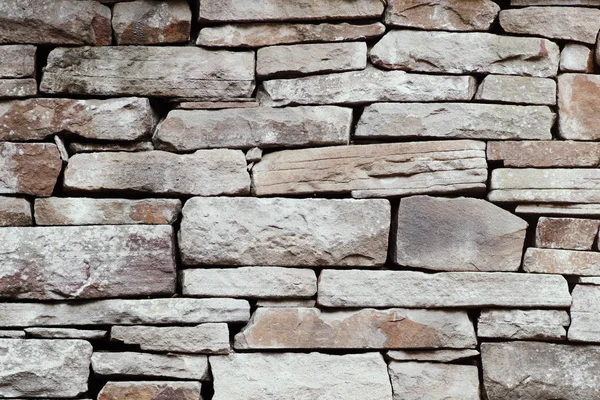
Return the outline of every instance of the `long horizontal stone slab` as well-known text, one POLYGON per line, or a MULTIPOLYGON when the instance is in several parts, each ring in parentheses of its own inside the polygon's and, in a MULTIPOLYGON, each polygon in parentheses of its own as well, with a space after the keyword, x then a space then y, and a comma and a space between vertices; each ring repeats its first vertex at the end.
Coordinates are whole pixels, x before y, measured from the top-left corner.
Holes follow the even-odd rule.
POLYGON ((57 148, 54 144, 46 143, 38 143, 32 144, 20 143, 0 142, 0 194, 24 194, 43 197, 51 196, 62 168, 62 162, 57 148))
POLYGON ((423 72, 461 74, 476 73, 548 77, 557 76, 560 54, 559 46, 550 40, 530 37, 504 36, 480 32, 467 33, 406 30, 394 30, 389 32, 371 49, 370 58, 372 63, 383 68, 423 72))
POLYGON ((600 143, 567 141, 491 141, 487 143, 487 157, 488 161, 501 161, 504 167, 536 167, 540 168, 551 167, 598 167, 600 164, 600 143))
POLYGON ((476 307, 521 307, 525 308, 542 307, 566 308, 570 306, 571 300, 566 279, 562 276, 496 272, 450 272, 431 274, 413 271, 383 271, 351 270, 341 271, 325 269, 320 274, 318 292, 318 304, 327 307, 398 307, 421 308, 476 307))
POLYGON ((527 106, 488 104, 464 103, 378 103, 366 107, 356 127, 355 136, 361 138, 406 138, 423 137, 497 140, 502 139, 543 139, 552 140, 551 129, 554 123, 555 115, 550 108, 543 106, 527 106))
POLYGON ((33 221, 32 215, 31 204, 26 198, 0 196, 0 227, 4 227, 27 226, 32 225, 33 221))
POLYGON ((485 190, 487 177, 487 163, 485 159, 485 146, 483 142, 463 140, 459 141, 442 141, 357 145, 280 151, 267 154, 252 169, 253 191, 257 196, 327 193, 349 193, 354 197, 362 198, 367 197, 404 196, 415 194, 476 192, 485 190))
POLYGON ((83 329, 61 328, 32 327, 34 328, 26 328, 25 330, 26 336, 32 338, 55 339, 72 339, 95 340, 100 340, 105 339, 108 335, 108 330, 93 330, 83 329))
POLYGON ((35 73, 35 65, 36 47, 31 45, 0 45, 0 78, 21 78, 34 77, 35 73))
POLYGON ((247 354, 236 353, 226 356, 210 356, 210 363, 214 379, 214 393, 213 400, 246 400, 254 398, 265 400, 290 399, 301 395, 308 399, 341 399, 350 395, 358 399, 387 400, 392 399, 392 392, 385 362, 379 353, 352 354, 346 355, 332 355, 316 353, 303 354, 297 353, 253 353, 247 354))
POLYGON ((600 342, 600 286, 596 285, 579 284, 574 287, 572 294, 573 300, 570 312, 571 318, 571 324, 568 331, 568 337, 569 341, 578 342, 600 342))
POLYGON ((255 84, 254 80, 255 62, 254 52, 212 51, 194 47, 111 46, 113 47, 90 47, 58 48, 51 51, 42 78, 40 89, 43 93, 60 94, 118 96, 186 97, 224 99, 242 97, 251 97, 255 84))
POLYGON ((239 299, 210 299, 168 298, 166 299, 144 299, 140 300, 120 299, 100 300, 82 303, 0 303, 0 326, 5 327, 75 326, 96 325, 125 325, 148 324, 157 325, 180 324, 195 324, 213 322, 247 322, 250 317, 250 307, 247 301, 239 299))
POLYGON ((79 153, 110 152, 137 152, 154 150, 154 147, 151 141, 142 141, 140 142, 72 142, 68 144, 68 151, 72 154, 79 153))
POLYGON ((494 102, 539 105, 556 105, 557 84, 553 79, 518 76, 502 75, 488 75, 483 80, 479 86, 475 99, 480 100, 494 102))
POLYGON ((516 207, 515 213, 519 214, 528 215, 541 215, 564 216, 581 216, 585 217, 600 216, 600 204, 521 204, 516 207))
POLYGON ((592 219, 558 218, 540 217, 536 228, 535 247, 555 249, 586 250, 591 251, 597 236, 600 226, 600 221, 592 219))
POLYGON ((600 101, 598 97, 600 90, 600 77, 590 74, 561 74, 558 78, 559 135, 561 139, 578 140, 585 140, 592 141, 600 139, 600 134, 597 128, 600 123, 600 118, 595 111, 600 105, 600 101))
POLYGON ((488 309, 482 311, 478 320, 477 331, 478 337, 482 338, 534 340, 565 340, 567 335, 565 327, 569 327, 570 319, 568 313, 563 310, 518 310, 488 309))
POLYGON ((547 5, 556 6, 600 6, 600 0, 511 0, 511 6, 543 6, 547 5))
POLYGON ((91 361, 94 374, 99 376, 111 378, 167 378, 206 381, 210 379, 209 365, 207 356, 201 355, 171 354, 159 354, 128 352, 101 352, 93 352, 91 361))
POLYGON ((527 248, 523 261, 523 269, 528 272, 572 275, 595 276, 600 275, 600 253, 591 251, 582 251, 555 249, 527 248))
POLYGON ((160 151, 135 152, 131 153, 123 152, 86 153, 76 154, 70 158, 64 177, 64 186, 66 190, 88 192, 135 192, 140 193, 181 194, 207 196, 247 194, 250 189, 250 178, 246 169, 246 161, 242 150, 214 149, 212 150, 199 150, 192 154, 176 154, 160 151))
POLYGON ((235 338, 234 348, 243 350, 308 349, 388 349, 411 348, 474 348, 477 343, 473 325, 466 312, 458 311, 391 309, 386 310, 364 309, 357 311, 322 311, 316 308, 258 308, 254 313, 249 323, 235 338))
POLYGON ((272 108, 264 107, 215 110, 172 110, 157 128, 153 138, 156 148, 175 151, 187 151, 206 148, 304 147, 345 144, 349 143, 353 116, 352 109, 332 106, 315 107, 272 108))
POLYGON ((131 381, 129 382, 107 382, 98 395, 98 400, 134 399, 155 400, 170 399, 194 400, 201 399, 201 382, 159 381, 131 381))
POLYGON ((443 362, 451 362, 479 356, 479 351, 472 349, 443 349, 439 350, 391 350, 386 353, 386 357, 394 361, 420 361, 443 362))

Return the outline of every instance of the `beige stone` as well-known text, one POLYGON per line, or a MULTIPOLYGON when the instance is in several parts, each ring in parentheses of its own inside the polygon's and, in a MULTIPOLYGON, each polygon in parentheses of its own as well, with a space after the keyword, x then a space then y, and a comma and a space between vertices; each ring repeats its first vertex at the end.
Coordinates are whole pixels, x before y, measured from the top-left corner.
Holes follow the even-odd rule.
POLYGON ((532 215, 544 215, 567 216, 574 216, 585 217, 600 216, 600 204, 522 204, 517 206, 515 211, 517 214, 532 215))
POLYGON ((24 198, 10 197, 6 197, 0 196, 0 227, 19 226, 27 226, 32 225, 32 211, 30 202, 24 198))
POLYGON ((579 140, 596 140, 600 139, 600 133, 597 129, 600 123, 600 117, 596 111, 600 104, 600 77, 588 74, 561 74, 558 79, 559 134, 562 139, 579 140))
POLYGON ((54 144, 44 143, 29 144, 21 143, 0 142, 0 194, 25 194, 43 197, 51 196, 62 167, 62 162, 57 148, 54 144))
POLYGON ((487 161, 501 161, 504 167, 532 167, 537 168, 552 167, 598 167, 600 164, 600 144, 596 143, 571 141, 489 141, 487 144, 487 161))
POLYGON ((567 335, 565 327, 569 327, 570 319, 568 313, 562 310, 519 310, 487 309, 482 311, 479 318, 477 328, 477 335, 481 338, 508 339, 513 340, 517 339, 536 340, 565 340, 567 335))
POLYGON ((149 382, 140 381, 136 382, 107 382, 98 395, 98 400, 121 400, 125 399, 156 400, 170 399, 185 400, 199 400, 201 397, 201 386, 200 382, 181 382, 173 381, 149 382))
POLYGON ((594 66, 594 54, 591 48, 584 45, 575 43, 567 43, 561 52, 560 65, 560 70, 563 72, 589 73, 593 72, 594 66))
POLYGON ((35 65, 36 47, 31 45, 0 45, 0 78, 20 78, 35 77, 35 65))
POLYGON ((37 84, 35 79, 31 78, 27 78, 25 79, 0 79, 0 99, 22 98, 35 96, 37 93, 37 84))
POLYGON ((553 218, 541 217, 538 221, 536 232, 535 243, 535 247, 554 249, 591 250, 594 242, 599 230, 600 224, 600 220, 565 218, 553 218))
POLYGON ((471 358, 478 357, 480 353, 476 350, 472 349, 443 349, 439 350, 391 350, 386 353, 386 357, 394 361, 419 361, 442 362, 451 362, 471 358))
POLYGON ((553 79, 500 75, 488 75, 483 80, 478 89, 474 99, 495 102, 540 105, 556 105, 557 87, 556 83, 553 79))
POLYGON ((523 269, 528 272, 551 274, 580 275, 587 275, 589 276, 600 275, 600 253, 588 251, 580 251, 556 249, 548 249, 528 248, 525 253, 523 264, 523 269))
POLYGON ((95 351, 92 356, 92 368, 95 374, 103 377, 136 378, 159 378, 163 379, 168 378, 205 381, 210 380, 210 375, 207 355, 199 355, 175 354, 172 353, 164 354, 139 353, 131 352, 111 352, 95 351))

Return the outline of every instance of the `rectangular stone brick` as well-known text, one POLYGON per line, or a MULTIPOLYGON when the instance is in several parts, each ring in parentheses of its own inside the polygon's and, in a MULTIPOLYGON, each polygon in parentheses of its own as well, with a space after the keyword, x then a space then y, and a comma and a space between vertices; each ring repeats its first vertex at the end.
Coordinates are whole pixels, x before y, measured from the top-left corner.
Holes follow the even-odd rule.
POLYGON ((31 45, 4 45, 0 47, 0 78, 20 78, 35 77, 35 63, 36 47, 31 45))
POLYGON ((560 249, 583 250, 591 250, 600 227, 600 220, 565 218, 553 218, 541 217, 538 221, 535 240, 535 246, 541 248, 560 249))
POLYGON ((562 310, 515 310, 490 309, 482 311, 479 318, 477 328, 477 337, 484 338, 507 339, 513 340, 517 339, 538 340, 566 340, 566 327, 569 327, 570 319, 568 313, 562 310))
POLYGON ((582 342, 600 342, 600 286, 596 285, 582 285, 580 284, 575 286, 572 293, 573 300, 570 312, 571 318, 571 324, 568 333, 568 337, 569 341, 582 342))
POLYGON ((19 226, 27 226, 32 225, 32 215, 31 204, 25 198, 7 197, 0 196, 0 227, 19 226))
POLYGON ((135 378, 141 377, 148 378, 168 378, 205 381, 210 380, 210 376, 208 360, 207 356, 201 355, 167 354, 136 353, 134 352, 106 352, 98 351, 93 353, 91 361, 94 374, 104 377, 135 378))
POLYGON ((559 134, 562 139, 575 140, 596 140, 600 139, 600 133, 597 128, 600 123, 600 117, 595 111, 600 105, 600 77, 595 75, 587 74, 561 74, 558 79, 559 134))
POLYGON ((0 79, 0 99, 5 99, 22 98, 35 96, 37 93, 37 84, 35 79, 31 78, 27 78, 23 79, 0 79))
POLYGON ((201 382, 156 381, 133 381, 131 382, 108 382, 101 390, 96 399, 100 400, 133 399, 156 400, 169 399, 196 400, 201 399, 201 382))
POLYGON ((565 141, 491 141, 487 143, 487 157, 488 161, 501 161, 504 167, 597 167, 600 163, 600 143, 565 141))
POLYGON ((539 105, 556 105, 557 86, 554 79, 517 76, 497 75, 488 75, 483 80, 474 99, 494 102, 539 105))
POLYGON ((528 272, 556 274, 579 275, 587 275, 589 276, 600 275, 600 253, 587 251, 579 251, 556 249, 549 249, 527 248, 523 261, 523 269, 528 272))
POLYGON ((516 207, 516 214, 535 215, 545 215, 568 216, 572 216, 591 217, 600 215, 600 204, 521 204, 516 207))

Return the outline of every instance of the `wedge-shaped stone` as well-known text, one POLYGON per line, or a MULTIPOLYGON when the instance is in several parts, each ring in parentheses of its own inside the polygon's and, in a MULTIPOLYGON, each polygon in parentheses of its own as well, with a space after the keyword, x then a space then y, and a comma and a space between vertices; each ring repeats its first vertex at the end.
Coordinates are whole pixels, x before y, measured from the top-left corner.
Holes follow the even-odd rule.
POLYGON ((35 219, 37 225, 113 225, 136 224, 152 225, 159 224, 172 224, 177 218, 181 210, 181 201, 177 199, 146 199, 138 200, 116 199, 70 198, 51 197, 51 198, 35 200, 35 219))
POLYGON ((428 32, 407 30, 390 31, 372 48, 370 54, 371 62, 378 66, 388 69, 441 73, 463 74, 468 73, 486 73, 510 75, 521 75, 543 77, 549 77, 557 75, 560 53, 558 45, 548 40, 529 37, 503 36, 487 33, 428 32))
POLYGON ((324 0, 317 2, 306 0, 297 1, 273 0, 203 0, 200 5, 199 17, 201 21, 216 21, 220 22, 237 21, 243 22, 248 21, 269 21, 322 20, 368 18, 375 18, 380 17, 384 10, 384 4, 377 0, 357 0, 350 2, 343 0, 324 0))
POLYGON ((205 196, 248 194, 250 189, 250 179, 247 171, 244 153, 238 150, 217 149, 213 150, 199 150, 192 154, 179 155, 162 151, 134 152, 76 154, 70 158, 64 179, 64 188, 75 191, 96 192, 136 192, 141 193, 182 194, 205 196))
POLYGON ((111 32, 111 9, 95 1, 61 0, 21 0, 19 1, 5 1, 0 4, 0 43, 22 43, 63 45, 67 44, 76 45, 88 44, 93 45, 109 45, 112 39, 111 32))
POLYGON ((173 229, 169 226, 129 226, 63 227, 32 227, 0 228, 0 298, 36 299, 100 298, 124 296, 169 295, 175 292, 176 272, 173 244, 173 229))
POLYGON ((526 34, 540 36, 555 39, 567 40, 594 44, 600 29, 600 10, 591 8, 573 7, 526 7, 528 8, 510 9, 501 11, 499 15, 499 21, 502 28, 507 32, 519 34, 526 34))
POLYGON ((34 77, 35 73, 35 63, 36 47, 29 45, 4 45, 0 47, 0 78, 21 78, 34 77))
POLYGON ((387 400, 391 399, 392 393, 385 363, 382 356, 378 353, 339 355, 331 355, 316 353, 303 354, 295 353, 253 353, 247 354, 238 353, 225 356, 211 356, 209 360, 214 378, 214 400, 247 400, 252 399, 273 400, 297 398, 300 394, 307 399, 333 400, 346 398, 349 394, 356 399, 387 400))
POLYGON ((240 268, 216 269, 203 268, 199 269, 187 269, 182 272, 182 291, 185 296, 261 298, 303 298, 315 296, 317 289, 317 279, 314 271, 309 269, 300 269, 273 267, 242 267, 240 268))
POLYGON ((81 340, 40 340, 0 339, 0 397, 55 397, 59 398, 70 397, 76 397, 82 393, 87 392, 90 361, 92 354, 92 347, 88 342, 81 340))
POLYGON ((600 285, 600 276, 584 277, 586 276, 582 277, 578 277, 576 278, 576 282, 581 284, 600 285))
POLYGON ((117 400, 128 399, 161 400, 166 399, 189 400, 197 400, 201 399, 201 382, 195 382, 159 381, 151 381, 147 382, 141 381, 136 381, 132 382, 107 382, 98 395, 98 400, 117 400))
POLYGON ((17 226, 27 226, 32 225, 32 219, 31 204, 25 198, 5 197, 0 196, 0 227, 17 226))
POLYGON ((600 367, 600 347, 590 346, 574 346, 537 342, 507 342, 503 343, 483 343, 481 347, 483 371, 483 380, 488 399, 494 400, 541 399, 561 399, 568 400, 591 399, 595 397, 600 389, 600 377, 597 372, 600 367))
POLYGON ((249 323, 235 338, 235 349, 269 350, 280 349, 383 349, 406 348, 473 348, 477 344, 472 322, 464 311, 415 310, 403 309, 390 309, 386 310, 364 309, 357 311, 338 311, 332 312, 322 311, 316 308, 258 308, 254 313, 249 323))
POLYGON ((250 316, 250 308, 247 301, 239 299, 207 299, 171 298, 169 299, 152 299, 138 300, 118 299, 104 300, 82 303, 0 303, 0 326, 5 327, 67 326, 100 325, 124 325, 147 324, 159 325, 176 324, 193 324, 213 322, 247 322, 250 316))
POLYGON ((28 337, 48 339, 72 339, 95 340, 100 340, 104 339, 108 336, 108 332, 105 330, 89 330, 81 329, 59 328, 53 328, 36 327, 32 328, 26 328, 25 331, 28 337))
POLYGON ((600 221, 588 219, 560 218, 553 218, 541 217, 538 221, 535 240, 535 246, 540 248, 561 249, 584 250, 591 250, 600 227, 600 221))
POLYGON ((555 249, 548 249, 528 248, 524 256, 523 265, 524 270, 528 272, 557 274, 578 275, 591 276, 600 275, 600 253, 591 251, 579 251, 555 249))
POLYGON ((552 139, 551 129, 555 119, 555 115, 548 107, 466 103, 380 103, 366 107, 357 125, 355 135, 362 138, 413 137, 422 137, 478 139, 552 139))
POLYGON ((443 362, 451 362, 479 356, 479 351, 472 349, 443 349, 439 350, 392 350, 387 352, 386 354, 389 359, 396 361, 420 361, 443 362))
POLYGON ((600 140, 600 133, 597 129, 600 123, 600 117, 596 111, 600 104, 600 77, 595 75, 585 74, 561 74, 558 79, 559 134, 561 138, 575 140, 600 140))
POLYGON ((567 282, 562 276, 512 273, 477 272, 451 272, 431 274, 412 271, 383 271, 351 270, 339 271, 326 269, 320 274, 318 292, 318 304, 327 307, 405 307, 416 308, 481 307, 491 306, 506 307, 569 307, 571 303, 567 282))
POLYGON ((78 153, 109 152, 131 152, 150 151, 155 149, 151 141, 143 141, 141 142, 123 142, 119 143, 111 142, 73 142, 69 143, 68 148, 69 153, 73 154, 78 153))
POLYGON ((57 148, 54 144, 44 143, 29 144, 19 143, 0 142, 0 194, 25 194, 44 197, 51 196, 62 167, 62 162, 57 148))
POLYGON ((462 31, 476 31, 489 30, 491 25, 495 20, 500 10, 499 6, 491 0, 452 0, 448 1, 442 0, 427 1, 417 0, 388 0, 385 16, 386 25, 398 27, 408 27, 431 30, 462 31))
POLYGON ((557 84, 553 79, 500 75, 488 75, 483 80, 478 89, 475 99, 480 100, 507 103, 550 105, 556 105, 557 84))
POLYGON ((400 265, 433 270, 450 271, 516 271, 520 268, 522 252, 528 225, 526 221, 493 204, 481 199, 463 198, 448 199, 425 196, 414 196, 401 200, 397 217, 395 236, 394 262, 400 265))
POLYGON ((187 201, 183 209, 183 217, 179 239, 180 252, 184 265, 202 264, 207 265, 257 265, 302 266, 381 266, 386 260, 391 211, 390 203, 385 200, 369 200, 285 199, 223 198, 193 198, 187 201))
POLYGON ((560 65, 560 70, 563 72, 589 73, 593 72, 594 66, 594 53, 588 46, 575 43, 567 43, 561 52, 560 65))
POLYGON ((345 146, 282 151, 267 154, 252 169, 253 189, 257 196, 282 194, 349 193, 354 197, 378 197, 433 193, 458 193, 468 191, 485 191, 487 176, 487 164, 485 160, 485 144, 480 141, 451 141, 396 143, 345 146))
POLYGON ((574 216, 591 217, 600 215, 600 204, 521 204, 523 205, 518 205, 515 211, 517 214, 532 215, 545 215, 568 216, 574 216))
POLYGON ((477 335, 481 338, 514 339, 553 340, 562 340, 566 339, 566 327, 569 327, 570 319, 568 313, 562 310, 514 310, 488 309, 482 311, 478 321, 477 335))
POLYGON ((600 286, 594 285, 576 285, 573 291, 573 300, 570 312, 571 316, 571 324, 568 333, 568 338, 570 341, 589 342, 600 342, 600 286))
POLYGON ((332 106, 313 107, 270 108, 264 107, 215 110, 172 110, 158 127, 153 139, 157 148, 176 151, 186 151, 207 148, 295 147, 345 144, 349 143, 352 120, 352 109, 332 106))
POLYGON ((129 46, 127 47, 96 47, 58 48, 51 51, 42 79, 40 90, 46 93, 66 93, 78 95, 177 97, 229 99, 227 98, 251 97, 254 87, 254 73, 255 65, 254 52, 211 51, 195 47, 183 46, 173 47, 129 46))
POLYGON ((368 66, 365 70, 313 76, 293 79, 276 79, 263 82, 264 93, 258 93, 262 98, 263 103, 279 106, 294 104, 358 104, 390 101, 411 102, 420 101, 424 102, 433 101, 470 101, 475 93, 476 83, 475 78, 468 76, 455 76, 412 74, 401 71, 384 71, 368 66))
POLYGON ((600 165, 600 143, 581 142, 569 141, 492 141, 487 143, 487 157, 488 161, 502 161, 505 167, 596 167, 600 165))
POLYGON ((414 362, 391 362, 388 367, 394 394, 392 400, 479 400, 479 378, 477 366, 414 362))
POLYGON ((316 307, 316 300, 310 299, 259 299, 256 304, 257 307, 280 308, 308 307, 316 307))
POLYGON ((255 23, 253 24, 230 24, 211 27, 205 27, 201 29, 196 44, 201 46, 216 47, 260 47, 284 44, 319 42, 333 42, 372 39, 381 36, 385 33, 385 25, 378 23, 359 25, 345 23, 331 24, 333 23, 311 24, 267 23, 255 23))
POLYGON ((125 378, 130 377, 137 378, 141 377, 146 378, 167 378, 206 381, 210 379, 210 375, 207 356, 201 355, 167 354, 157 354, 126 352, 95 352, 92 356, 92 367, 94 374, 104 377, 112 377, 125 378))
POLYGON ((37 84, 35 78, 27 78, 25 79, 0 79, 0 99, 14 99, 19 98, 32 97, 37 94, 37 84))

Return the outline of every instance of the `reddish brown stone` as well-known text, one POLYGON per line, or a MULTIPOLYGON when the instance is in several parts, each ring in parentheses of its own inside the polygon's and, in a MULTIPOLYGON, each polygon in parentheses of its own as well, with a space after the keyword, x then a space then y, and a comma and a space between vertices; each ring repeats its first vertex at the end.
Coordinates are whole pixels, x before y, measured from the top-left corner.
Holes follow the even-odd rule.
POLYGON ((31 204, 26 199, 10 197, 0 197, 0 227, 15 226, 27 226, 32 224, 31 204))
POLYGON ((45 143, 30 144, 18 143, 0 142, 0 194, 25 194, 46 197, 51 195, 62 167, 62 161, 56 145, 45 143))
POLYGON ((565 218, 549 218, 543 217, 539 219, 536 232, 536 247, 558 249, 585 250, 591 250, 600 226, 600 220, 565 218))
POLYGON ((600 76, 588 74, 561 74, 558 79, 559 134, 561 138, 575 140, 596 140, 600 139, 600 114, 598 110, 600 107, 600 76))
POLYGON ((174 381, 154 382, 146 382, 140 381, 138 382, 108 382, 103 388, 98 396, 98 400, 194 400, 200 400, 200 394, 201 386, 200 382, 178 382, 174 381))
POLYGON ((600 163, 600 143, 565 141, 492 141, 487 143, 487 157, 488 161, 502 161, 505 167, 597 167, 600 163))

